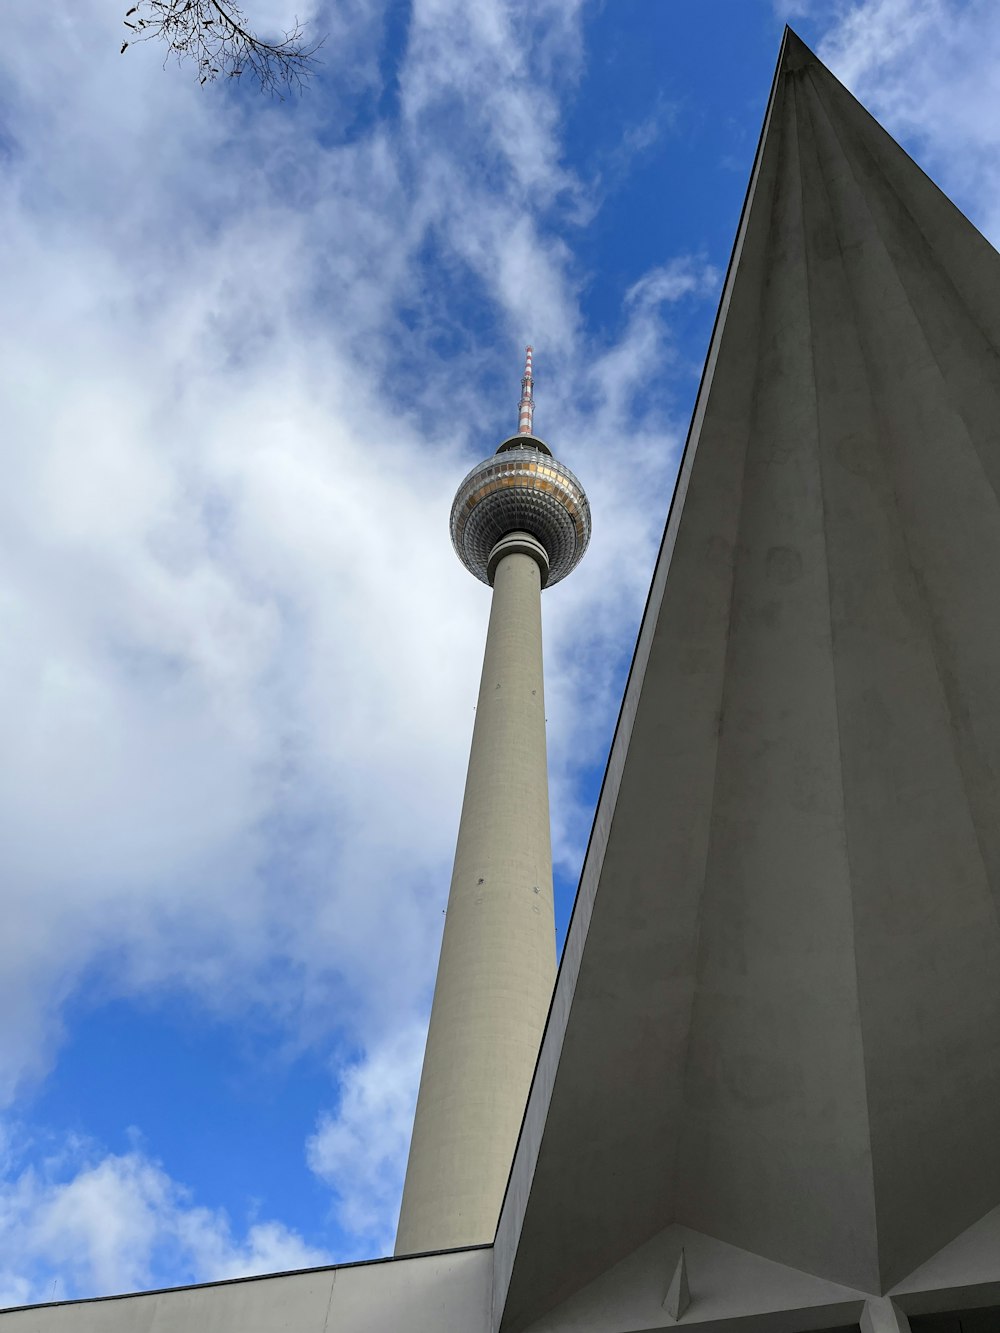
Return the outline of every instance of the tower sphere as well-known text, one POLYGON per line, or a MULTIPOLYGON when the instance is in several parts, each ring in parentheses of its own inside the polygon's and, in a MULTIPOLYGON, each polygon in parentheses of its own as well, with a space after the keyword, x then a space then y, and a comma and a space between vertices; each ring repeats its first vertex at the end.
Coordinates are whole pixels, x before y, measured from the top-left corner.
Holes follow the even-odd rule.
POLYGON ((531 351, 529 347, 522 388, 520 432, 502 443, 494 455, 475 466, 461 483, 452 506, 450 524, 452 542, 461 562, 483 583, 492 584, 490 556, 499 541, 516 532, 527 533, 543 546, 548 558, 547 576, 543 569, 543 586, 550 586, 566 577, 581 560, 591 537, 591 508, 581 485, 571 470, 554 458, 547 445, 531 433, 532 407, 531 351))

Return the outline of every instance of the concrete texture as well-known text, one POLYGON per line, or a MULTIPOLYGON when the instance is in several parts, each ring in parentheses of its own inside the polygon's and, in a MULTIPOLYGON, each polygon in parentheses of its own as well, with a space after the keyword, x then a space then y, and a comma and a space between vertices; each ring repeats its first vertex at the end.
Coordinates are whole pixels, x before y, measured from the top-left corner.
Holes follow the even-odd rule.
POLYGON ((668 1225, 679 1224, 802 1273, 879 1297, 1000 1202, 1000 621, 995 608, 1000 559, 1000 257, 793 35, 788 36, 621 716, 496 1244, 495 1325, 512 1330, 533 1325, 668 1225))
POLYGON ((979 1309, 991 1306, 1000 1306, 1000 1205, 949 1243, 888 1292, 901 1309, 912 1315, 951 1310, 979 1309))
POLYGON ((860 1322, 861 1333, 910 1333, 910 1325, 906 1314, 893 1302, 887 1298, 874 1298, 865 1303, 860 1322))
POLYGON ((769 1333, 799 1333, 858 1323, 866 1300, 865 1293, 819 1279, 675 1224, 664 1230, 531 1326, 530 1333, 609 1333, 610 1329, 641 1333, 674 1328, 678 1323, 709 1333, 734 1327, 765 1330, 769 1333), (671 1298, 683 1254, 687 1301, 678 1303, 679 1315, 671 1310, 671 1298))
POLYGON ((527 551, 539 544, 525 534, 514 534, 495 569, 492 606, 452 882, 396 1242, 396 1254, 492 1241, 551 996, 556 967, 542 662, 540 563, 527 551))
POLYGON ((92 1301, 67 1303, 0 1312, 2 1333, 388 1333, 485 1333, 489 1323, 490 1283, 490 1252, 482 1249, 332 1268, 92 1301))

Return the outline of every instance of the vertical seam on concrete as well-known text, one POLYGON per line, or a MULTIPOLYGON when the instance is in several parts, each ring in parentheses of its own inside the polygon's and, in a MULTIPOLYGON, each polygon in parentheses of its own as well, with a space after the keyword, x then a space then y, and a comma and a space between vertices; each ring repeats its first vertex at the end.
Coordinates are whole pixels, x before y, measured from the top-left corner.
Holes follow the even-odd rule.
MULTIPOLYGON (((815 78, 817 71, 830 80, 838 83, 839 87, 877 134, 905 159, 915 174, 919 175, 966 226, 970 228, 989 250, 995 253, 995 249, 972 220, 968 217, 862 103, 818 61, 810 69, 818 97, 826 111, 826 97, 821 86, 822 78, 815 78)), ((982 326, 939 256, 940 247, 934 245, 899 191, 882 169, 860 133, 851 132, 859 148, 870 160, 879 174, 884 176, 888 187, 912 221, 925 244, 925 252, 942 274, 954 291, 962 307, 990 350, 1000 361, 1000 349, 989 332, 982 326)))
MULTIPOLYGON (((739 504, 730 574, 729 610, 726 623, 726 645, 719 698, 719 708, 714 745, 712 785, 693 943, 694 959, 691 995, 683 1058, 681 1062, 679 1115, 673 1162, 673 1193, 676 1213, 680 1158, 684 1127, 692 1043, 692 1030, 698 994, 702 960, 702 927, 706 886, 713 842, 720 745, 725 717, 732 649, 732 629, 735 610, 738 556, 745 511, 747 466, 754 426, 758 413, 760 379, 759 368, 767 295, 766 277, 773 248, 776 243, 773 228, 769 227, 757 315, 756 362, 752 381, 753 391, 746 422, 739 504)), ((775 104, 780 93, 781 128, 778 138, 778 153, 768 201, 768 220, 773 215, 775 200, 787 149, 786 117, 788 100, 788 73, 786 69, 775 89, 775 104)), ((763 171, 763 149, 760 166, 763 171)))
MULTIPOLYGON (((943 665, 943 645, 924 579, 915 565, 906 523, 898 505, 898 493, 894 485, 892 492, 896 527, 922 611, 928 643, 941 698, 950 722, 949 741, 965 801, 966 811, 973 834, 993 914, 1000 924, 1000 903, 991 889, 990 867, 969 787, 969 777, 963 751, 958 739, 961 731, 943 665)), ((927 335, 909 292, 884 239, 877 215, 872 209, 858 180, 851 158, 837 129, 836 120, 820 95, 817 83, 813 81, 817 102, 850 173, 880 242, 888 264, 904 297, 913 321, 932 357, 938 378, 969 443, 971 452, 982 474, 989 483, 963 413, 955 405, 935 350, 927 335)), ((880 419, 873 388, 868 373, 868 364, 859 323, 855 317, 875 423, 880 419)), ((856 317, 857 309, 853 288, 848 280, 847 287, 856 317)), ((959 302, 962 296, 953 289, 959 302)))
MULTIPOLYGON (((861 137, 849 131, 858 151, 866 157, 877 175, 882 178, 910 222, 922 245, 923 256, 938 273, 951 291, 960 310, 999 364, 1000 354, 989 335, 976 318, 951 275, 941 260, 939 250, 932 246, 917 217, 900 191, 883 171, 871 151, 861 137)), ((987 485, 1000 503, 1000 492, 983 464, 980 452, 965 417, 962 399, 953 394, 923 320, 904 277, 891 255, 876 214, 869 206, 865 195, 866 207, 914 320, 934 361, 948 401, 963 424, 971 452, 987 485)), ((817 99, 855 179, 856 175, 844 142, 824 97, 820 80, 815 78, 810 70, 817 99)), ((974 225, 960 213, 961 221, 970 228, 974 225)), ((896 145, 899 152, 905 155, 905 150, 896 145)))
MULTIPOLYGON (((879 1239, 875 1181, 874 1152, 871 1137, 871 1111, 867 1063, 864 1052, 865 1040, 860 991, 861 987, 857 952, 854 897, 854 879, 847 811, 847 796, 844 778, 843 739, 837 657, 829 540, 829 518, 818 382, 815 370, 816 348, 812 315, 812 284, 809 263, 809 248, 805 246, 806 298, 809 308, 810 348, 814 371, 813 375, 816 422, 817 463, 824 520, 824 544, 834 709, 836 719, 844 852, 848 876, 847 897, 850 916, 855 1008, 861 1047, 861 1077, 865 1100, 871 1209, 871 1224, 875 1247, 875 1273, 880 1277, 879 1239)), ((821 165, 809 98, 803 97, 803 107, 813 138, 817 174, 822 184, 830 221, 837 232, 826 176, 821 165)), ((856 333, 857 329, 856 309, 844 266, 841 239, 838 232, 837 242, 841 268, 856 333)), ((864 371, 871 415, 877 421, 869 376, 867 360, 858 334, 858 348, 864 371)), ((803 232, 806 227, 804 191, 801 195, 803 232)), ((812 84, 812 67, 806 67, 806 75, 812 84)))
MULTIPOLYGON (((960 739, 963 730, 948 682, 941 634, 924 580, 914 563, 905 525, 900 517, 900 531, 914 583, 923 606, 929 641, 942 696, 951 724, 950 741, 995 916, 1000 924, 1000 898, 992 887, 990 858, 984 845, 977 805, 970 795, 970 781, 964 747, 960 739)), ((970 456, 989 490, 1000 506, 1000 493, 986 465, 965 413, 962 397, 954 395, 918 306, 902 272, 895 263, 879 222, 880 213, 869 207, 866 196, 865 205, 888 261, 914 322, 933 361, 943 393, 963 431, 970 456)), ((988 334, 974 315, 902 193, 885 174, 861 136, 848 130, 851 140, 886 184, 919 238, 924 256, 939 274, 971 326, 989 351, 997 358, 997 349, 988 334)), ((856 175, 841 134, 824 98, 820 79, 814 79, 815 91, 831 131, 855 179, 856 175)), ((962 224, 972 228, 973 224, 955 207, 962 224)), ((874 126, 882 128, 869 116, 874 126)), ((904 156, 906 151, 895 145, 904 156)))
POLYGON ((335 1268, 331 1274, 330 1291, 322 1328, 322 1333, 329 1333, 332 1305, 337 1273, 335 1268))

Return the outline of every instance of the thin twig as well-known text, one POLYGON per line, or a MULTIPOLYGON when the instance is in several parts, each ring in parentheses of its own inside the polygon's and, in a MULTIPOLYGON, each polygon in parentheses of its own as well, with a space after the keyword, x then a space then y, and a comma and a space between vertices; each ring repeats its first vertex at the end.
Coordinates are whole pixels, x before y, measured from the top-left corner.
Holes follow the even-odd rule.
POLYGON ((235 79, 249 73, 263 91, 281 99, 287 90, 301 90, 312 73, 322 41, 307 42, 303 25, 296 19, 281 41, 266 41, 252 32, 242 11, 230 0, 140 0, 125 13, 124 22, 133 35, 122 43, 122 53, 134 42, 161 39, 167 44, 165 63, 172 56, 179 62, 194 61, 201 85, 215 80, 221 74, 235 79))

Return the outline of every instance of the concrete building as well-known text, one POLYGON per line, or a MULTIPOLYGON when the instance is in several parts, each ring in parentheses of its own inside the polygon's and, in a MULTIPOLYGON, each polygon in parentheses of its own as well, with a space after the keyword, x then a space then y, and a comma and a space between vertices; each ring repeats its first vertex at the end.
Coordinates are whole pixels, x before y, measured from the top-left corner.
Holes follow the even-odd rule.
POLYGON ((703 1333, 787 1333, 858 1328, 870 1333, 982 1333, 1000 1328, 1000 318, 1000 257, 794 35, 787 32, 628 684, 495 1237, 481 1247, 173 1292, 2 1313, 0 1333, 351 1332, 397 1329, 418 1333, 621 1333, 689 1327, 703 1333))

